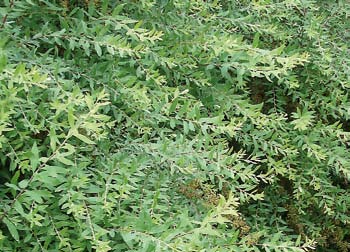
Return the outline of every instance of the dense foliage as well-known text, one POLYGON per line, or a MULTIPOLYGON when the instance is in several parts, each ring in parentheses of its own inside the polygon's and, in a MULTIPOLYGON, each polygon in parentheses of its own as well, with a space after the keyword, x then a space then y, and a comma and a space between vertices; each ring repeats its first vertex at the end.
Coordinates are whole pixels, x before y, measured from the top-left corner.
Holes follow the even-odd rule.
POLYGON ((350 251, 350 157, 349 153, 350 107, 348 90, 350 86, 350 2, 345 0, 221 0, 119 0, 3 0, 0 7, 0 250, 5 252, 24 251, 121 251, 227 252, 270 251, 350 251))

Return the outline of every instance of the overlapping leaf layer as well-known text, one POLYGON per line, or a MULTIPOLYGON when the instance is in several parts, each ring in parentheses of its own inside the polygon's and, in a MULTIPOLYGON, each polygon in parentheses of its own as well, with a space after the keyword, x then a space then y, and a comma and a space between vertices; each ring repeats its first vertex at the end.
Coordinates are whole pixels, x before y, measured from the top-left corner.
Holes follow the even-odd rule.
POLYGON ((212 0, 208 1, 188 0, 85 0, 4 0, 0 6, 0 250, 5 252, 24 251, 90 251, 185 252, 312 251, 350 251, 350 157, 349 153, 350 107, 348 91, 350 87, 350 5, 349 1, 276 0, 212 0))

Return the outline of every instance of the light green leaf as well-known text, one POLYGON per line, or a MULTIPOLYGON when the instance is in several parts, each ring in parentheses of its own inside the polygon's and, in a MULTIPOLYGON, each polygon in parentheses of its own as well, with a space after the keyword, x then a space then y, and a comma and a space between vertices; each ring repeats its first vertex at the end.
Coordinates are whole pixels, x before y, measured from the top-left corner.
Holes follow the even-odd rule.
POLYGON ((35 141, 32 147, 31 152, 32 154, 30 158, 32 170, 35 170, 37 167, 39 163, 39 151, 37 145, 37 144, 35 141))
POLYGON ((73 135, 82 141, 88 144, 95 144, 95 142, 94 142, 85 136, 81 134, 78 133, 78 131, 74 131, 76 132, 73 132, 73 135))
POLYGON ((23 180, 18 183, 18 186, 21 188, 26 188, 28 185, 28 180, 26 179, 23 180))
POLYGON ((101 56, 102 55, 102 51, 100 45, 97 43, 94 44, 95 50, 98 56, 101 56))
POLYGON ((74 162, 73 162, 70 160, 64 157, 58 155, 57 157, 56 155, 56 159, 60 162, 64 164, 69 166, 73 166, 75 165, 74 162))

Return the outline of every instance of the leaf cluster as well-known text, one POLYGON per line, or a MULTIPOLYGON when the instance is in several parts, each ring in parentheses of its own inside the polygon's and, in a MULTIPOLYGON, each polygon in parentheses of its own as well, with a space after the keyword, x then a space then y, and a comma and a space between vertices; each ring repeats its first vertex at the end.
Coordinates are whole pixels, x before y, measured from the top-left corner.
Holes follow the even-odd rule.
POLYGON ((240 251, 293 252, 316 251, 350 251, 350 229, 349 88, 349 24, 350 4, 346 1, 278 0, 237 1, 155 0, 124 1, 104 0, 69 1, 65 0, 5 0, 0 5, 0 249, 5 252, 22 251, 97 251, 137 251, 141 252, 166 251, 184 252, 197 251, 219 252, 240 251))

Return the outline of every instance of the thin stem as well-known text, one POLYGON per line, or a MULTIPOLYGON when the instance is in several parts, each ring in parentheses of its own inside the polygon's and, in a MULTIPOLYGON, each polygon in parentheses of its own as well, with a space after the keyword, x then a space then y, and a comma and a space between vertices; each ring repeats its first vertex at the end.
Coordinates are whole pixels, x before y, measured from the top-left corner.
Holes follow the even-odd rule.
MULTIPOLYGON (((7 12, 3 18, 2 23, 0 27, 2 29, 4 26, 6 22, 8 17, 8 13, 7 12)), ((14 0, 11 0, 10 3, 9 8, 11 9, 14 5, 14 0)))

